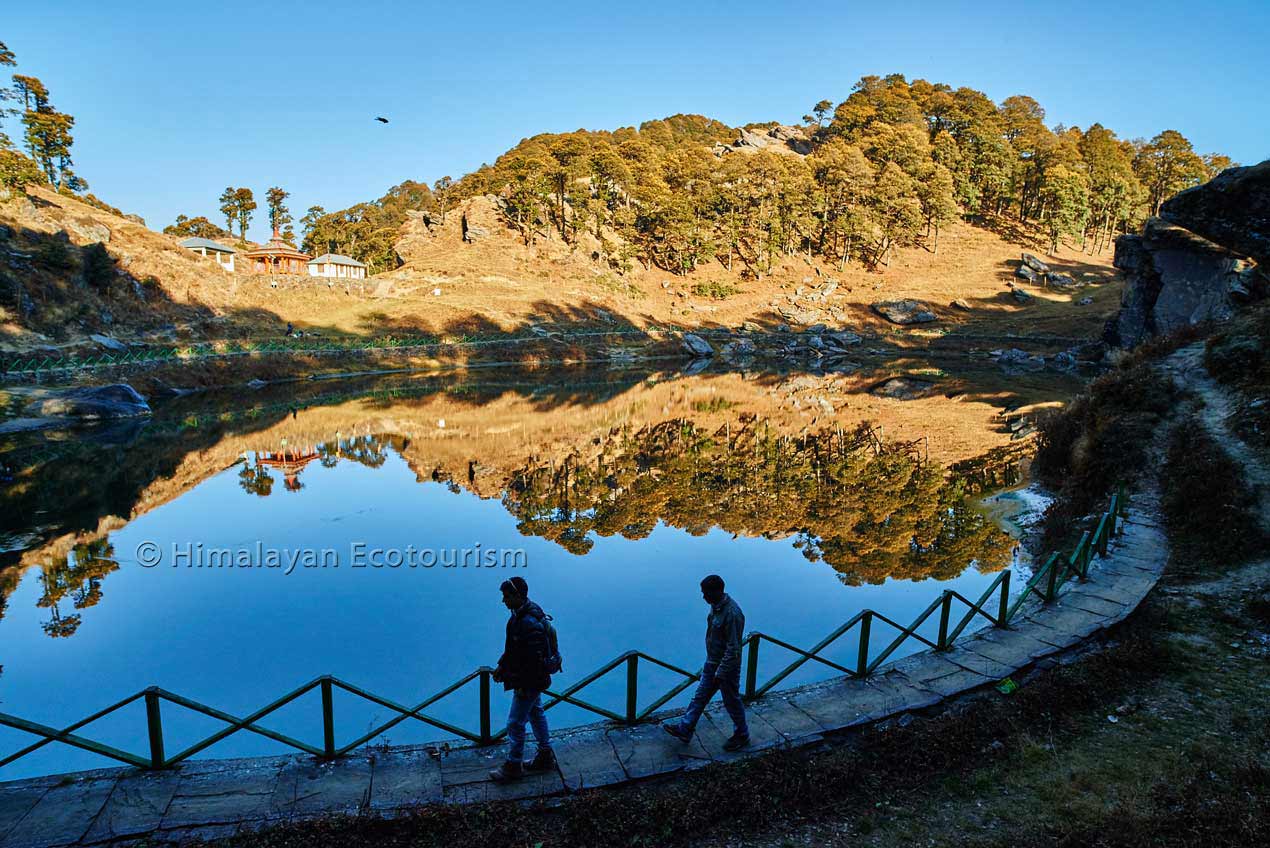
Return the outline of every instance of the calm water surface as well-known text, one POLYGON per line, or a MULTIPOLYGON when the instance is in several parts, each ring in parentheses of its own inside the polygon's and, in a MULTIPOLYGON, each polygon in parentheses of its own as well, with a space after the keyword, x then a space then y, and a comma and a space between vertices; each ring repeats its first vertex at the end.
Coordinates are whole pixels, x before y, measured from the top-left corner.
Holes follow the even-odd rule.
MULTIPOLYGON (((953 491, 914 451, 885 446, 851 426, 787 428, 721 402, 684 399, 682 409, 656 394, 665 387, 612 384, 589 394, 574 380, 566 398, 546 402, 538 391, 452 389, 300 399, 233 400, 162 415, 142 426, 16 446, 6 457, 5 569, 0 570, 0 711, 60 727, 153 684, 240 716, 327 672, 401 703, 414 703, 498 657, 505 615, 497 586, 517 573, 555 619, 566 661, 559 689, 632 647, 693 671, 700 666, 705 610, 696 584, 706 573, 719 572, 746 613, 748 627, 808 647, 865 607, 907 623, 945 587, 975 598, 1011 559, 1013 542, 953 491), (464 549, 506 559, 507 565, 451 567, 464 549), (254 567, 215 566, 220 555, 254 567)), ((52 745, 0 770, 0 780, 111 764, 87 752, 52 745)), ((79 732, 135 752, 145 751, 143 709, 138 703, 79 732)), ((261 723, 320 746, 320 701, 315 691, 261 723)), ((393 716, 388 710, 336 693, 337 736, 344 742, 393 716)), ((220 728, 220 722, 164 705, 169 754, 220 728)), ((476 730, 474 684, 430 708, 431 715, 476 730)), ((239 732, 202 756, 235 756, 282 752, 268 739, 239 732)), ((620 668, 586 691, 587 699, 619 712, 624 708, 624 673, 620 668)), ((651 702, 677 678, 646 663, 640 677, 641 704, 651 702)), ((409 721, 386 734, 393 744, 444 738, 442 731, 409 721)), ((596 718, 563 704, 549 714, 557 727, 596 718)), ((760 680, 793 658, 765 644, 760 680)), ((0 728, 0 757, 33 740, 20 732, 0 728)), ((783 686, 833 674, 809 663, 783 686)), ((850 636, 827 656, 848 663, 856 648, 850 636)), ((496 728, 507 702, 495 692, 496 728)))

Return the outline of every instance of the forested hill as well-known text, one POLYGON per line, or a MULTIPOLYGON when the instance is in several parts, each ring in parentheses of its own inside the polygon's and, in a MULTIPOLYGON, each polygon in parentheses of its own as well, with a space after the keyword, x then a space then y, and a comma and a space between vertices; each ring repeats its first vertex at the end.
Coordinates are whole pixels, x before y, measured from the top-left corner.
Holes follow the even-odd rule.
POLYGON ((1046 125, 1044 108, 1030 96, 1011 96, 998 105, 982 92, 893 75, 863 77, 841 104, 821 100, 795 128, 770 123, 734 128, 700 115, 680 115, 617 130, 535 135, 462 179, 403 183, 378 200, 331 213, 314 206, 301 221, 307 250, 346 252, 382 271, 397 264, 393 244, 410 210, 442 216, 461 200, 479 195, 495 196, 502 218, 528 245, 545 238, 582 248, 618 271, 639 264, 681 274, 711 261, 761 277, 781 254, 806 253, 843 265, 852 261, 871 267, 887 264, 895 248, 920 244, 937 251, 940 226, 959 216, 1006 215, 1041 226, 1054 248, 1062 238, 1104 245, 1116 234, 1134 229, 1170 195, 1208 179, 1233 164, 1225 155, 1198 155, 1183 135, 1167 129, 1148 141, 1122 139, 1101 123, 1082 128, 1046 125))

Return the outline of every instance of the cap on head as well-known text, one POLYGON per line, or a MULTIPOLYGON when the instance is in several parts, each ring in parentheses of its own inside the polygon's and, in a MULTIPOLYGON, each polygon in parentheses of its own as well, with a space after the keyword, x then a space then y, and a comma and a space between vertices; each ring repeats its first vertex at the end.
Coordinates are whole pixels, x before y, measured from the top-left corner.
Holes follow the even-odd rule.
POLYGON ((711 574, 704 578, 700 584, 703 592, 711 594, 719 594, 724 591, 725 585, 723 578, 715 574, 711 574))
POLYGON ((528 589, 527 582, 521 576, 515 576, 503 582, 500 586, 500 590, 505 594, 511 592, 516 594, 523 598, 528 598, 528 589))

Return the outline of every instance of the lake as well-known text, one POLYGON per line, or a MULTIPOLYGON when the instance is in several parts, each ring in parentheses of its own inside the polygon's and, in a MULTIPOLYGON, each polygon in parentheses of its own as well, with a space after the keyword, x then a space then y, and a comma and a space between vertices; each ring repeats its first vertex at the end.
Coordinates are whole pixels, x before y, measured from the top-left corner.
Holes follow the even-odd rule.
MULTIPOLYGON (((705 611, 697 583, 708 573, 722 574, 752 629, 807 648, 866 607, 908 623, 947 587, 975 599, 1006 566, 1025 567, 1013 541, 931 454, 930 440, 914 438, 945 397, 905 404, 819 383, 786 392, 790 376, 577 372, 543 374, 471 374, 281 387, 253 394, 217 394, 158 405, 154 419, 11 440, 4 446, 5 518, 0 530, 0 711, 60 728, 152 684, 241 717, 320 675, 330 674, 396 702, 414 704, 499 657, 505 619, 498 584, 517 573, 556 622, 564 660, 557 691, 631 648, 693 671, 701 667, 705 611), (865 421, 887 413, 887 431, 912 437, 898 440, 865 421), (829 400, 797 402, 809 391, 829 400)), ((112 764, 86 751, 52 744, 1 769, 0 780, 112 764)), ((145 713, 139 702, 78 732, 126 750, 145 753, 145 713)), ((320 700, 316 690, 260 724, 321 746, 320 700)), ((341 745, 394 715, 388 709, 336 692, 336 733, 341 745)), ((222 727, 219 721, 164 705, 169 755, 222 727)), ((473 683, 429 708, 430 715, 475 731, 477 687, 473 683)), ((238 732, 200 756, 246 756, 287 750, 260 736, 238 732)), ((583 698, 617 712, 624 711, 625 673, 621 667, 586 689, 583 698)), ((679 681, 675 674, 644 662, 639 683, 641 707, 679 681)), ((407 721, 375 741, 399 744, 446 738, 438 729, 407 721)), ((795 657, 767 644, 760 656, 760 683, 795 657)), ((579 707, 563 704, 548 713, 556 727, 599 720, 579 707)), ((17 730, 0 728, 0 758, 34 740, 17 730)), ((783 687, 834 675, 811 662, 782 682, 783 687)), ((854 663, 856 640, 851 635, 824 653, 838 663, 854 663)), ((506 697, 494 686, 495 729, 505 714, 506 697)))

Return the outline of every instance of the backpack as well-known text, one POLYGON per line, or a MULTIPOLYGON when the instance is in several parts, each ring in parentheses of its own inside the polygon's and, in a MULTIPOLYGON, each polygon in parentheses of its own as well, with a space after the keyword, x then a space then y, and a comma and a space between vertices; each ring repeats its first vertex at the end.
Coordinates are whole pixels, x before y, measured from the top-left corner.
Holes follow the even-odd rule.
POLYGON ((559 651, 557 631, 552 623, 552 617, 544 612, 543 623, 546 640, 546 650, 544 660, 544 667, 547 674, 556 674, 562 672, 562 658, 559 651))

